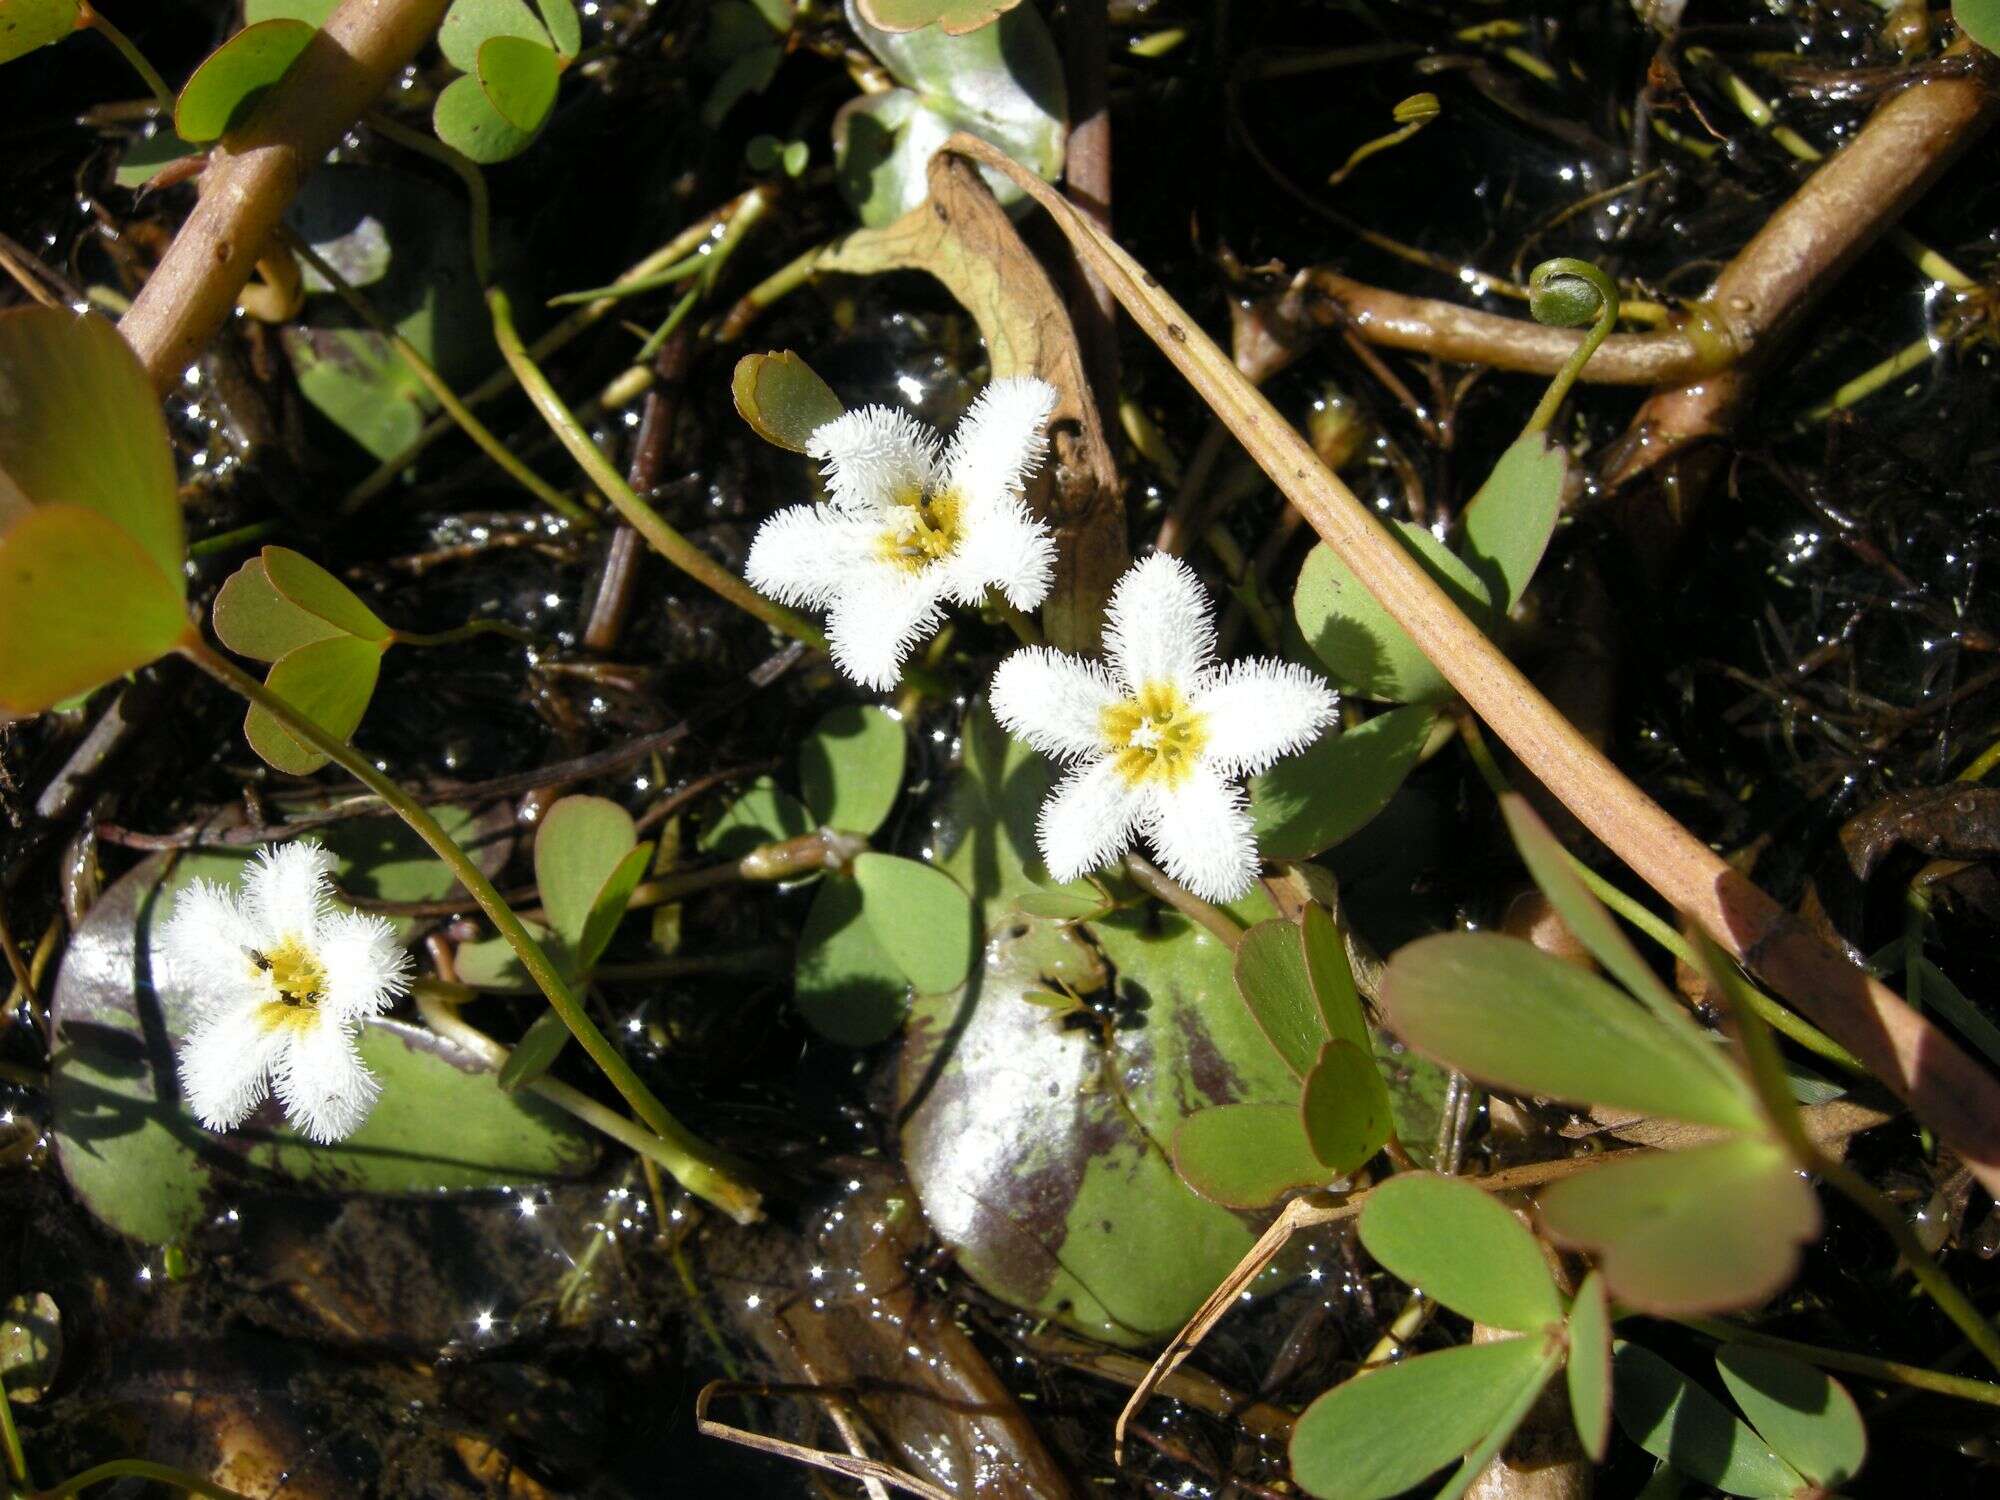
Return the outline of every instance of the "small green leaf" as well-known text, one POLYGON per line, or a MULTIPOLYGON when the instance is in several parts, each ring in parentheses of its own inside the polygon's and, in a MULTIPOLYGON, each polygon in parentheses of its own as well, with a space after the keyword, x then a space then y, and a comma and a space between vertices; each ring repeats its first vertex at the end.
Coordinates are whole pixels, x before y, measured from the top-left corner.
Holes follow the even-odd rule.
POLYGON ((581 49, 581 32, 580 21, 573 0, 536 0, 538 12, 557 53, 567 62, 575 57, 581 49))
POLYGON ((1298 755, 1285 757, 1249 783, 1251 815, 1260 850, 1270 858, 1309 859, 1355 834, 1386 807, 1416 764, 1437 719, 1436 709, 1422 704, 1393 708, 1341 733, 1328 733, 1298 755))
MULTIPOLYGON (((1294 596, 1294 610, 1299 627, 1336 686, 1364 697, 1404 703, 1430 702, 1448 697, 1452 690, 1426 656, 1346 566, 1322 543, 1314 547, 1301 571, 1294 596)), ((1389 530, 1462 610, 1483 627, 1491 613, 1485 588, 1469 568, 1422 527, 1399 521, 1389 530)))
POLYGON ((39 48, 62 40, 79 26, 79 0, 0 0, 0 65, 39 48))
POLYGON ((1864 1422, 1849 1392, 1823 1371, 1781 1353, 1742 1344, 1724 1344, 1714 1356, 1722 1380, 1755 1431, 1779 1457, 1825 1491, 1835 1490, 1857 1476, 1866 1458, 1867 1440, 1864 1422))
POLYGON ((479 49, 492 37, 506 36, 550 46, 550 35, 523 0, 453 0, 438 31, 438 45, 446 60, 462 73, 477 74, 479 49))
POLYGON ((422 430, 430 396, 383 336, 368 328, 287 326, 281 330, 281 341, 305 399, 374 458, 387 461, 408 447, 422 430))
POLYGON ((267 546, 260 555, 270 584, 292 604, 324 620, 346 634, 387 645, 393 633, 344 583, 305 556, 282 546, 267 546))
MULTIPOLYGON (((278 659, 267 676, 265 686, 298 713, 336 740, 347 742, 365 714, 380 672, 382 645, 349 635, 338 635, 297 648, 278 659)), ((327 764, 327 756, 297 739, 261 707, 252 704, 245 718, 245 734, 253 750, 275 769, 297 776, 306 776, 327 764)))
POLYGON ((617 804, 603 797, 577 795, 560 798, 545 813, 534 843, 534 862, 539 897, 551 927, 570 950, 580 956, 584 935, 601 892, 633 853, 638 842, 631 814, 617 804))
POLYGON ((1762 1140, 1741 1139, 1676 1151, 1635 1153, 1553 1185, 1540 1195, 1538 1206, 1542 1228, 1560 1242, 1596 1252, 1607 1288, 1624 1305, 1665 1316, 1684 1316, 1760 1305, 1790 1281, 1796 1269, 1801 1245, 1818 1234, 1821 1219, 1816 1198, 1780 1147, 1762 1140))
POLYGON ((555 53, 542 42, 504 35, 490 38, 479 46, 476 75, 482 90, 502 120, 531 135, 542 127, 552 108, 560 86, 560 67, 555 53))
POLYGON ((698 838, 699 851, 722 858, 737 859, 760 846, 804 835, 815 827, 811 814, 798 800, 782 790, 768 777, 760 777, 749 785, 698 838))
MULTIPOLYGON (((453 958, 458 982, 480 989, 506 993, 538 992, 538 987, 529 975, 512 946, 505 938, 495 936, 458 945, 453 958)), ((525 920, 524 925, 560 970, 571 967, 560 941, 552 931, 540 923, 525 920)))
POLYGON ((948 35, 959 36, 982 28, 1019 4, 1022 0, 856 0, 856 8, 869 24, 887 32, 911 32, 935 24, 948 35))
POLYGON ((1297 1077, 1304 1080, 1329 1036, 1309 974, 1299 925, 1281 919, 1261 922, 1245 933, 1237 948, 1233 968, 1237 992, 1272 1045, 1297 1077))
POLYGON ((1614 1361, 1615 1410, 1619 1426, 1633 1442, 1682 1473, 1727 1494, 1758 1500, 1784 1500, 1806 1486, 1806 1480, 1763 1444, 1750 1428, 1726 1410, 1720 1402, 1650 1350, 1628 1342, 1617 1344, 1614 1361))
POLYGON ((1333 1176, 1315 1157, 1302 1130, 1298 1110, 1284 1103, 1234 1103, 1195 1111, 1184 1120, 1174 1134, 1171 1149, 1176 1172, 1200 1196, 1228 1208, 1249 1210, 1267 1207, 1295 1189, 1325 1186, 1333 1176))
MULTIPOLYGON (((2000 51, 2000 0, 1953 0, 1951 8, 1953 18, 1959 29, 1980 46, 1990 52, 2000 51)), ((0 59, 4 59, 4 52, 0 52, 0 59)))
POLYGON ((497 1077, 497 1084, 503 1092, 512 1093, 544 1076, 557 1060, 571 1038, 571 1034, 558 1012, 546 1008, 528 1027, 517 1044, 512 1048, 497 1077))
POLYGON ((1538 950, 1524 941, 1489 933, 1449 933, 1420 939, 1395 953, 1382 978, 1381 999, 1388 1022, 1399 1037, 1425 1054, 1500 1088, 1577 1103, 1597 1103, 1651 1115, 1760 1133, 1766 1128, 1753 1099, 1704 1054, 1711 1042, 1671 1029, 1600 977, 1538 950))
POLYGON ((1559 515, 1567 468, 1567 454, 1540 432, 1525 433, 1509 447, 1461 515, 1461 555, 1502 613, 1518 602, 1541 561, 1559 515))
POLYGON ((744 355, 738 362, 732 376, 732 394, 738 414, 764 440, 792 452, 805 453, 813 432, 842 416, 844 408, 831 389, 798 354, 788 350, 776 353, 744 355))
POLYGON ((47 1293, 13 1295, 0 1310, 0 1399, 26 1405, 39 1401, 54 1380, 61 1363, 64 1344, 58 1305, 47 1293))
POLYGON ((323 27, 341 0, 244 0, 244 19, 246 26, 274 19, 291 19, 305 22, 315 27, 323 27))
POLYGON ((1325 1043, 1303 1084, 1298 1114, 1314 1155, 1334 1175, 1349 1175, 1367 1162, 1386 1141, 1393 1123, 1387 1089, 1370 1053, 1342 1038, 1325 1043))
POLYGON ((1015 902, 1015 909, 1026 915, 1062 922, 1088 921, 1101 916, 1113 909, 1114 903, 1105 889, 1088 876, 1063 886, 1038 887, 1022 894, 1015 902))
POLYGON ((1389 1500, 1475 1448, 1506 1415, 1526 1384, 1539 1378, 1543 1362, 1541 1339, 1512 1338, 1442 1350, 1362 1373, 1317 1398, 1298 1419, 1289 1445, 1294 1478, 1308 1493, 1331 1500, 1389 1500))
POLYGON ((211 622, 218 638, 231 652, 271 663, 297 648, 346 633, 332 622, 293 603, 272 585, 262 556, 250 559, 224 582, 212 605, 211 622))
POLYGON ((885 710, 868 704, 837 708, 822 718, 799 750, 799 776, 802 798, 820 825, 864 836, 874 833, 885 820, 900 790, 907 751, 902 722, 885 710))
POLYGON ((919 994, 941 994, 961 986, 970 970, 976 946, 972 903, 963 888, 949 875, 932 865, 872 851, 859 856, 854 863, 854 878, 861 891, 864 913, 876 940, 919 994))
POLYGON ((1429 1173, 1400 1173, 1370 1193, 1358 1221, 1358 1234, 1371 1255, 1393 1274, 1469 1320, 1514 1332, 1534 1334, 1564 1321, 1562 1301, 1536 1238, 1504 1205, 1469 1183, 1429 1173))
POLYGON ((861 892, 854 880, 834 876, 821 882, 800 935, 795 984, 795 1003, 806 1022, 829 1040, 855 1047, 869 1046, 891 1035, 902 1022, 908 999, 908 982, 873 933, 863 914, 861 892))
POLYGON ((1611 1320, 1609 1301, 1601 1273, 1594 1269, 1586 1277, 1571 1306, 1568 1324, 1567 1386, 1573 1421, 1585 1453, 1596 1463, 1603 1463, 1608 1447, 1612 1415, 1611 1320))
POLYGON ((216 140, 241 122, 264 91, 281 80, 317 33, 314 25, 295 19, 273 19, 244 27, 201 63, 179 94, 174 113, 175 132, 186 141, 200 143, 216 140))
POLYGON ((649 840, 634 847, 606 879, 592 905, 576 950, 575 960, 579 973, 587 973, 596 965, 623 918, 634 892, 650 868, 655 846, 649 840))
POLYGON ((1337 1040, 1345 1040, 1366 1053, 1374 1048, 1341 932, 1325 908, 1315 903, 1306 906, 1301 915, 1300 924, 1307 975, 1326 1035, 1337 1040))
POLYGON ((784 144, 780 160, 786 175, 793 178, 798 178, 806 171, 811 159, 811 150, 809 144, 802 140, 792 140, 784 144))
POLYGON ((130 139, 123 151, 113 175, 114 182, 120 187, 135 190, 145 188, 167 165, 194 156, 201 148, 180 138, 167 122, 162 121, 130 139))
POLYGON ((466 76, 453 80, 439 95, 433 109, 433 128, 441 140, 479 165, 494 165, 519 155, 533 143, 534 132, 520 129, 499 113, 480 86, 476 77, 466 76))

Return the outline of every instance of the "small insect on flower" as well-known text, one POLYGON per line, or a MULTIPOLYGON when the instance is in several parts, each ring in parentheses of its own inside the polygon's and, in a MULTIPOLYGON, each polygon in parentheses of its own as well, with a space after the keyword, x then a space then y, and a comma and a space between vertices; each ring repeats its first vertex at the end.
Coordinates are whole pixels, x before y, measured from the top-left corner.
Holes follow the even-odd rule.
POLYGON ((1128 569, 1111 594, 1106 633, 1108 667, 1040 647, 1017 651, 999 666, 990 689, 993 714, 1016 737, 1074 768, 1040 810, 1039 845, 1054 879, 1077 879, 1127 847, 1136 831, 1143 834, 1170 875, 1203 900, 1226 901, 1244 894, 1256 876, 1257 856, 1247 800, 1237 781, 1311 744, 1334 719, 1336 698, 1320 678, 1299 666, 1275 660, 1247 660, 1217 667, 1211 606, 1195 574, 1180 560, 1161 553, 1128 569))
POLYGON ((813 431, 806 450, 825 464, 829 501, 784 508, 761 525, 747 558, 746 577, 755 588, 791 606, 828 609, 828 638, 837 666, 864 687, 893 687, 909 650, 936 631, 947 602, 976 607, 996 588, 1015 609, 1039 607, 1052 585, 1056 546, 1051 531, 1031 515, 1022 500, 1023 484, 1041 462, 1045 427, 1057 399, 1053 387, 1035 378, 1009 378, 990 383, 965 413, 948 448, 941 451, 938 436, 908 414, 877 405, 849 412, 813 431))
POLYGON ((337 1141, 360 1127, 381 1089, 360 1058, 355 1041, 362 1019, 383 1010, 408 988, 410 962, 384 918, 335 909, 331 900, 333 858, 316 842, 267 846, 246 868, 240 894, 199 879, 180 892, 162 935, 162 951, 177 981, 194 993, 197 1019, 179 1052, 179 1076, 196 1115, 209 1130, 228 1130, 240 1124, 270 1091, 276 1093, 293 1125, 316 1143, 337 1141))

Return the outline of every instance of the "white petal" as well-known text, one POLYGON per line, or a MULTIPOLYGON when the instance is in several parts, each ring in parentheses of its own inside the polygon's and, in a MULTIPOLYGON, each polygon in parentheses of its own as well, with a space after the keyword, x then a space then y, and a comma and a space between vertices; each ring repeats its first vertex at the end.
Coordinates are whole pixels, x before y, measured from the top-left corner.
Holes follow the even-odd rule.
POLYGON ((1191 698, 1191 706, 1205 717, 1206 740, 1201 758, 1225 777, 1260 774, 1281 756, 1297 753, 1316 741, 1335 717, 1337 699, 1321 677, 1299 665, 1271 659, 1251 659, 1210 671, 1191 698))
POLYGON ((1027 477, 1038 468, 1044 456, 1046 424, 1055 407, 1058 392, 1049 384, 1034 377, 1013 377, 990 382, 962 417, 943 463, 946 483, 978 509, 1018 496, 1027 477))
POLYGON ((746 560, 745 577, 756 590, 793 607, 826 608, 851 582, 853 571, 873 558, 883 526, 878 519, 833 507, 812 504, 789 507, 773 514, 759 527, 746 560))
POLYGON ((1012 734, 1043 754, 1064 760, 1103 755, 1107 749, 1102 728, 1102 713, 1124 697, 1103 666, 1042 646, 1016 650, 996 670, 989 691, 989 705, 996 720, 1012 734))
POLYGON ((1127 783, 1109 759, 1088 763, 1070 774, 1043 804, 1038 821, 1038 842, 1051 877, 1058 882, 1073 880, 1094 871, 1129 845, 1133 830, 1145 808, 1147 794, 1127 783))
POLYGON ((260 1022, 258 1005, 253 1003, 223 1009, 188 1034, 178 1053, 178 1073, 190 1107, 203 1125, 218 1132, 236 1127, 263 1100, 268 1090, 268 1071, 287 1045, 288 1029, 266 1027, 260 1022))
POLYGON ((834 603, 828 617, 827 632, 833 657, 839 669, 861 686, 881 690, 893 687, 899 679, 902 661, 916 644, 934 634, 942 617, 936 568, 914 573, 893 565, 872 565, 856 571, 847 590, 834 603))
POLYGON ((380 1084, 360 1060, 352 1028, 329 1015, 315 1025, 288 1033, 291 1039, 274 1068, 275 1090, 295 1128, 315 1142, 332 1143, 352 1133, 364 1121, 380 1092, 380 1084))
POLYGON ((256 862, 246 872, 243 884, 246 911, 263 930, 268 944, 292 938, 312 948, 320 920, 328 908, 334 859, 320 844, 309 839, 260 848, 256 862))
POLYGON ((951 597, 968 607, 980 604, 989 588, 997 588, 1016 609, 1031 610, 1041 605, 1053 584, 1056 549, 1054 534, 1017 499, 1003 498, 988 505, 970 508, 959 545, 938 565, 943 571, 944 587, 951 597))
POLYGON ((224 887, 198 878, 178 893, 167 921, 159 929, 159 950, 174 986, 187 992, 202 1014, 259 999, 265 990, 246 951, 266 942, 260 928, 242 909, 235 894, 224 887))
POLYGON ((390 922, 379 916, 338 910, 323 918, 317 955, 326 976, 321 1008, 338 1020, 357 1020, 385 1010, 409 988, 410 962, 390 922))
POLYGON ((831 501, 840 508, 873 509, 895 501, 902 492, 923 486, 933 478, 937 463, 937 439, 930 429, 906 412, 883 406, 872 406, 848 412, 815 430, 808 439, 807 453, 823 462, 831 501))
POLYGON ((1191 691, 1197 675, 1209 666, 1216 640, 1210 603, 1198 578, 1187 564, 1168 554, 1153 554, 1128 569, 1114 589, 1107 611, 1106 651, 1119 677, 1135 695, 1151 683, 1171 682, 1191 691))
POLYGON ((1175 788, 1154 787, 1150 814, 1144 831, 1164 870, 1196 896, 1211 902, 1233 901, 1248 891, 1257 873, 1257 855, 1247 800, 1242 790, 1208 767, 1196 766, 1175 788))

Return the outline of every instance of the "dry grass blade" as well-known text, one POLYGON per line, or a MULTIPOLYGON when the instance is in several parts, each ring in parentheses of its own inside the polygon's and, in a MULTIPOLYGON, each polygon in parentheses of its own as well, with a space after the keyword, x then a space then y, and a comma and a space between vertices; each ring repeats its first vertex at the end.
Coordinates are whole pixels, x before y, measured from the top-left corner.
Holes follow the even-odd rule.
MULTIPOLYGON (((889 1464, 869 1458, 829 1452, 739 1428, 708 1417, 709 1405, 717 1395, 770 1394, 776 1388, 744 1382, 712 1381, 697 1394, 694 1414, 699 1433, 786 1458, 801 1464, 850 1477, 872 1487, 886 1485, 927 1500, 960 1500, 957 1496, 889 1464)), ((791 1393, 830 1397, 832 1393, 806 1390, 791 1393)))
POLYGON ((1153 277, 1048 186, 981 141, 958 134, 946 148, 1007 173, 1052 216, 1079 254, 1096 268, 1126 309, 1333 550, 1529 770, 1669 904, 1693 917, 1728 951, 1849 1049, 1961 1155, 1988 1190, 2000 1192, 2000 1082, 1894 993, 1823 943, 1806 926, 1676 822, 1577 730, 1449 599, 1153 277))

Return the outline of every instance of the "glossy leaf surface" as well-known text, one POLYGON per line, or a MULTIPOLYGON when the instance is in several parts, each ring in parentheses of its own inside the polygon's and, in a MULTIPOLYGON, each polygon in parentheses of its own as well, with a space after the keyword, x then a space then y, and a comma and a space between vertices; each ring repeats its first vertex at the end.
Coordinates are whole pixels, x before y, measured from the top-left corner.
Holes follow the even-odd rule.
POLYGON ((736 410, 750 428, 766 441, 792 452, 804 453, 814 431, 840 417, 844 409, 838 397, 798 354, 788 350, 776 353, 759 353, 742 356, 733 370, 731 389, 736 410))

